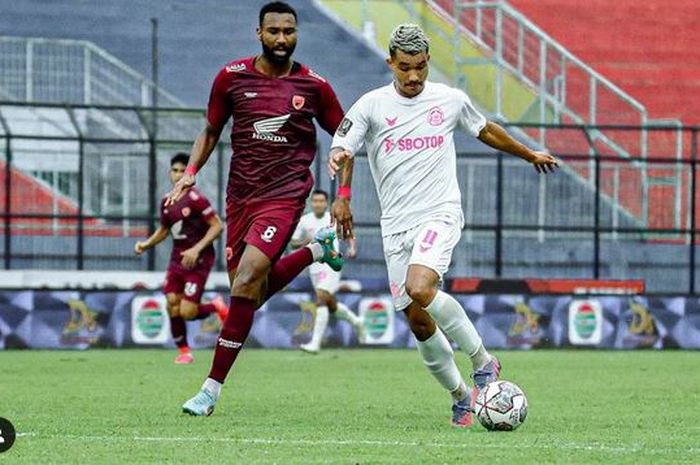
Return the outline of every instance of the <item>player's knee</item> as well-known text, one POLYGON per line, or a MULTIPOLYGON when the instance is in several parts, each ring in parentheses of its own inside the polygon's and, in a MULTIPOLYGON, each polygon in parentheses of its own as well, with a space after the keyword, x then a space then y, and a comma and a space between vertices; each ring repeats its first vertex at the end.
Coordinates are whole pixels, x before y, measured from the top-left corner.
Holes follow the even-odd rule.
POLYGON ((319 305, 324 305, 329 307, 333 306, 334 308, 334 300, 333 295, 332 295, 328 292, 323 290, 319 290, 318 292, 317 290, 317 300, 319 305))
POLYGON ((167 299, 167 304, 166 304, 169 316, 173 318, 180 316, 180 299, 175 297, 168 296, 167 299))
POLYGON ((180 305, 180 314, 184 319, 189 320, 193 319, 197 316, 198 310, 198 304, 188 301, 183 300, 180 305))
POLYGON ((423 308, 429 305, 433 298, 435 293, 435 288, 428 283, 420 280, 417 280, 413 282, 409 281, 406 285, 406 292, 413 301, 419 303, 423 308))

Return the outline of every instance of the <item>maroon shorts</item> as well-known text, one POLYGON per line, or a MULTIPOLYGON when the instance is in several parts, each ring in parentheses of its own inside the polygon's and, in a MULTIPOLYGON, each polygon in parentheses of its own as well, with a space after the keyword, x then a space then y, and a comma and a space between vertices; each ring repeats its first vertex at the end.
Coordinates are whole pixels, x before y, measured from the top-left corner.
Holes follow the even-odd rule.
POLYGON ((205 285, 211 269, 210 265, 205 266, 199 266, 189 270, 178 267, 179 268, 170 267, 167 272, 163 290, 165 294, 173 293, 182 295, 182 299, 194 303, 199 304, 201 300, 205 285))
POLYGON ((228 205, 226 217, 227 229, 226 247, 227 269, 230 271, 237 268, 247 243, 259 249, 273 262, 281 256, 294 232, 305 207, 305 201, 301 199, 276 199, 272 200, 248 202, 228 205))

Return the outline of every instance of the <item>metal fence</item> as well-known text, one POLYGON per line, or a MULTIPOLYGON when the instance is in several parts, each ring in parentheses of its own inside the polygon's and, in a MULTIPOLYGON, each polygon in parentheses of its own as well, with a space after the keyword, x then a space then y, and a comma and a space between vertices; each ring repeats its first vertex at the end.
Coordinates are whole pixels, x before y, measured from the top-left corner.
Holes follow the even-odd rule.
MULTIPOLYGON (((697 166, 698 128, 680 128, 687 149, 681 154, 663 152, 623 157, 598 150, 589 134, 602 129, 635 135, 644 130, 662 137, 676 137, 677 127, 550 125, 545 126, 563 166, 555 175, 538 176, 529 165, 511 156, 482 153, 460 153, 457 159, 466 223, 462 240, 455 251, 452 272, 453 276, 516 277, 644 278, 651 291, 695 293, 697 288, 696 269, 697 166), (645 171, 669 178, 668 184, 648 186, 642 182, 645 171)), ((133 242, 155 230, 160 197, 169 190, 169 159, 175 151, 188 150, 204 122, 202 110, 196 109, 14 103, 0 101, 0 231, 3 268, 144 270, 165 268, 170 248, 158 247, 143 258, 133 256, 133 242)), ((366 157, 360 153, 356 166, 353 206, 358 228, 360 258, 349 263, 347 276, 386 277, 378 224, 379 208, 366 157)), ((222 141, 199 177, 198 183, 220 213, 224 211, 229 152, 227 136, 222 141)), ((317 157, 313 170, 320 185, 328 186, 322 157, 317 157)), ((510 125, 522 134, 540 131, 540 125, 519 123, 510 125)), ((222 244, 219 240, 219 268, 223 269, 222 244)))
MULTIPOLYGON (((0 37, 0 99, 31 102, 49 102, 79 104, 124 105, 150 106, 154 97, 154 83, 115 57, 91 42, 82 40, 11 37, 0 37)), ((180 107, 185 106, 175 97, 159 87, 156 97, 160 106, 169 107, 180 107)))

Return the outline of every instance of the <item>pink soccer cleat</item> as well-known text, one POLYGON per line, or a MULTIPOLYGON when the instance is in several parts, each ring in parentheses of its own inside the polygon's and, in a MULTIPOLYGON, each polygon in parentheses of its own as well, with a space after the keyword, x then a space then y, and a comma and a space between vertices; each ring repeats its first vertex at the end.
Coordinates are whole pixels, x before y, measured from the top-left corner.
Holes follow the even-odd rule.
POLYGON ((219 294, 210 302, 215 306, 219 320, 223 323, 226 319, 230 308, 226 304, 223 298, 219 294))
POLYGON ((189 364, 194 363, 194 358, 191 352, 187 351, 183 351, 176 357, 174 363, 177 364, 189 364))

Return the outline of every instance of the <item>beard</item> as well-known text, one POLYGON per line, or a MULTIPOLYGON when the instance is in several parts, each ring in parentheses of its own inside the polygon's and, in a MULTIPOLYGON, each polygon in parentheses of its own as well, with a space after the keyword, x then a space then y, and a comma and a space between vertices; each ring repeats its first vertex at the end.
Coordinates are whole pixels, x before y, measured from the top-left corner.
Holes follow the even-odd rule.
POLYGON ((290 59, 294 51, 296 44, 292 44, 291 46, 284 49, 285 53, 284 55, 280 55, 276 54, 274 50, 263 43, 262 44, 263 54, 267 60, 276 65, 282 65, 287 63, 290 59))

